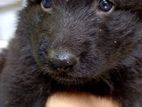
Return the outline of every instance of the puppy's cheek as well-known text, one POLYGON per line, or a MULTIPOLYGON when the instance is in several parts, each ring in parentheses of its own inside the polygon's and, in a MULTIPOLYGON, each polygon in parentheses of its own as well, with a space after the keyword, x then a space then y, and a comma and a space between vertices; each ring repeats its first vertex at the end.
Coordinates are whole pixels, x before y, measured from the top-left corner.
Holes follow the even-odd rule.
POLYGON ((46 103, 46 106, 44 107, 122 107, 119 103, 115 101, 110 98, 102 98, 94 96, 89 94, 79 93, 79 94, 77 93, 73 94, 75 93, 68 94, 70 93, 59 93, 55 94, 49 97, 46 103))

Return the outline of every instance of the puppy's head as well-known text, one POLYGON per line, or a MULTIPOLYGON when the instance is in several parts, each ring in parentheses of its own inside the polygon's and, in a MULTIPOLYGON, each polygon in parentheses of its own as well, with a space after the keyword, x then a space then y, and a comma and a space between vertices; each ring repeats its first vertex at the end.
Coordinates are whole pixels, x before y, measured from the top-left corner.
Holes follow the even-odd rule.
POLYGON ((21 19, 19 23, 18 30, 24 37, 28 38, 28 44, 30 44, 32 48, 32 53, 37 64, 39 65, 43 72, 48 74, 52 78, 62 83, 79 84, 89 81, 96 78, 112 69, 113 69, 117 66, 121 65, 127 60, 131 53, 135 50, 136 46, 141 39, 140 27, 141 25, 141 18, 139 17, 142 4, 141 4, 140 0, 91 0, 29 0, 26 8, 20 13, 21 19))

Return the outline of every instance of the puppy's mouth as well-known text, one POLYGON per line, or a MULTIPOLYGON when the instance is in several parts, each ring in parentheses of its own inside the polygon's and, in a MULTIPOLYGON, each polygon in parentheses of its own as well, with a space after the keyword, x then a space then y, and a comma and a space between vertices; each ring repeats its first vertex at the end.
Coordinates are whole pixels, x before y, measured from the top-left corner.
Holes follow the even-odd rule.
POLYGON ((90 80, 79 73, 81 72, 78 72, 74 69, 71 67, 72 68, 67 67, 69 68, 62 68, 54 69, 48 66, 44 66, 42 70, 44 73, 45 74, 46 74, 53 80, 59 83, 59 84, 68 85, 74 85, 83 84, 89 81, 90 80))
POLYGON ((84 78, 78 77, 74 77, 69 75, 63 74, 61 75, 55 75, 57 76, 53 75, 51 77, 52 79, 61 84, 66 85, 79 85, 87 83, 89 80, 84 78))

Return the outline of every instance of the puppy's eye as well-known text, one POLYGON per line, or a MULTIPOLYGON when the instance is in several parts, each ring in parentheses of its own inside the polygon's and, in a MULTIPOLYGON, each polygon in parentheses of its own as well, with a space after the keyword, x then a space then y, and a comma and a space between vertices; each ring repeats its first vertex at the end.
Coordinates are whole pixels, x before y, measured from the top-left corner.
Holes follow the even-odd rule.
POLYGON ((113 3, 109 0, 99 0, 99 5, 98 6, 101 11, 105 12, 109 12, 113 7, 113 3))
POLYGON ((50 11, 52 6, 52 0, 42 0, 41 4, 42 8, 46 11, 50 11))

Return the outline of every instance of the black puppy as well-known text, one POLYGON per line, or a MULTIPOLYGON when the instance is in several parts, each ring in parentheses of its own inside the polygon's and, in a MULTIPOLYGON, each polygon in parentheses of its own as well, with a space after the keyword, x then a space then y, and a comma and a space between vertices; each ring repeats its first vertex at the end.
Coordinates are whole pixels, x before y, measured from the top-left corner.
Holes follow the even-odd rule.
POLYGON ((5 65, 0 77, 0 107, 45 107, 45 102, 50 95, 57 92, 81 92, 90 93, 99 96, 108 96, 121 103, 123 107, 142 107, 142 30, 142 4, 141 0, 28 0, 27 5, 19 14, 19 23, 15 38, 11 41, 9 46, 5 65))

